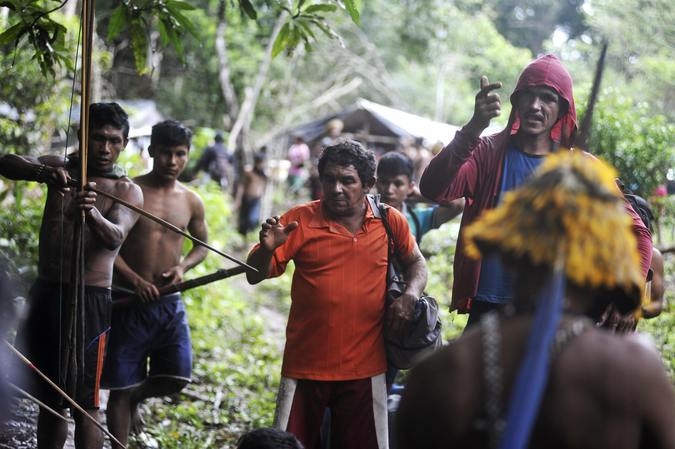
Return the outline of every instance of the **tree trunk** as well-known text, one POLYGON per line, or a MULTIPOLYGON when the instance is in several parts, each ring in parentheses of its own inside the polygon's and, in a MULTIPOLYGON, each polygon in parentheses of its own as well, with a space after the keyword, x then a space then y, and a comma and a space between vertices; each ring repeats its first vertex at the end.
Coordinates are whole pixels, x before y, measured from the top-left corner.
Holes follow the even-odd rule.
POLYGON ((226 0, 220 0, 218 8, 217 19, 218 19, 216 32, 215 45, 219 66, 219 79, 223 97, 228 114, 224 117, 224 128, 229 130, 239 114, 239 102, 231 80, 230 68, 225 37, 227 26, 225 11, 226 11, 226 0))
MULTIPOLYGON (((272 60, 272 51, 273 45, 282 27, 286 20, 286 12, 282 11, 277 19, 273 30, 268 41, 264 57, 259 66, 255 82, 253 86, 246 89, 245 96, 241 109, 232 127, 228 141, 228 146, 234 149, 241 133, 242 137, 242 141, 246 141, 251 122, 253 118, 256 104, 269 70, 272 60)), ((244 147, 244 152, 248 149, 244 147)))

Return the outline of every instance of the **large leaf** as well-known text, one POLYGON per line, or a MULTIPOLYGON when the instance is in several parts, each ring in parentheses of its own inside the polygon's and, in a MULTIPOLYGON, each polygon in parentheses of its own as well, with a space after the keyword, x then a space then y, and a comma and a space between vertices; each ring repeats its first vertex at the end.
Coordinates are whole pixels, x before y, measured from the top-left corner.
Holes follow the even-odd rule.
POLYGON ((184 1, 178 0, 167 0, 164 5, 168 8, 166 9, 175 10, 195 10, 196 8, 192 5, 184 1))
POLYGON ((290 23, 283 24, 283 26, 274 42, 272 50, 272 56, 275 57, 284 50, 287 46, 290 38, 290 34, 291 30, 290 23))
POLYGON ((239 3, 241 11, 243 11, 249 18, 253 20, 257 20, 257 13, 251 2, 248 0, 240 0, 239 3))
POLYGON ((18 38, 22 35, 27 31, 27 26, 22 23, 17 23, 0 34, 0 45, 6 45, 14 41, 18 41, 18 38))
POLYGON ((148 44, 146 32, 146 28, 141 18, 137 18, 130 22, 129 26, 131 38, 131 44, 133 52, 135 64, 137 71, 142 74, 146 73, 148 70, 146 66, 147 56, 147 46, 148 44))
POLYGON ((323 12, 333 12, 337 10, 337 6, 333 4, 314 4, 307 7, 303 10, 303 12, 309 14, 323 12))
POLYGON ((360 22, 360 18, 361 0, 344 0, 344 4, 354 23, 359 24, 360 22))
POLYGON ((127 16, 127 9, 123 4, 114 9, 109 21, 107 38, 111 40, 117 36, 125 28, 128 21, 127 16))

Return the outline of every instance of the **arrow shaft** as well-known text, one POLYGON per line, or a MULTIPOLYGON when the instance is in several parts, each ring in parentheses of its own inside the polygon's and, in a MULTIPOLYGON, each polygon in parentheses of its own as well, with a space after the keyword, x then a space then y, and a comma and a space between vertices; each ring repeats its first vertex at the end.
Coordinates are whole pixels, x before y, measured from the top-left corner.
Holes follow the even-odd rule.
POLYGON ((6 345, 22 362, 28 366, 35 372, 64 399, 79 412, 93 423, 117 444, 121 447, 126 449, 126 447, 101 424, 74 400, 70 397, 57 385, 47 376, 43 373, 26 357, 6 340, 2 339, 6 345))
POLYGON ((250 270, 257 272, 257 269, 221 251, 201 240, 193 236, 167 221, 155 216, 150 213, 107 192, 94 188, 88 188, 92 191, 113 200, 134 211, 146 218, 156 222, 177 233, 197 244, 203 246, 212 251, 250 270))

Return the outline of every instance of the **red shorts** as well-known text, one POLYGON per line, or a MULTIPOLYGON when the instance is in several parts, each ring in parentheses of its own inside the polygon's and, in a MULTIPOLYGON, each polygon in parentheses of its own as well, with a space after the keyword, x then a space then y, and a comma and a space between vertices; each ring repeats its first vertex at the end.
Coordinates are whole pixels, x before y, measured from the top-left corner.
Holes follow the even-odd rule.
POLYGON ((385 374, 369 378, 344 381, 331 381, 299 380, 282 377, 277 400, 277 407, 274 426, 294 434, 303 444, 306 449, 316 449, 320 447, 320 432, 325 410, 329 408, 331 417, 330 432, 330 449, 379 449, 388 447, 387 412, 387 400, 385 374))

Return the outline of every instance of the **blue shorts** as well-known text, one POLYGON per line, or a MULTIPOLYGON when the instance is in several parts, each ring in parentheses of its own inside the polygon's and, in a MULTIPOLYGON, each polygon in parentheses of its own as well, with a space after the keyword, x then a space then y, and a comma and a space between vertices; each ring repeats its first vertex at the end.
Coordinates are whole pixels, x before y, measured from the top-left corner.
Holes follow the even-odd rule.
POLYGON ((185 307, 179 292, 161 297, 152 303, 136 303, 113 311, 111 329, 102 380, 102 387, 111 390, 132 388, 139 385, 148 377, 169 377, 187 381, 191 380, 192 356, 190 336, 185 307))

